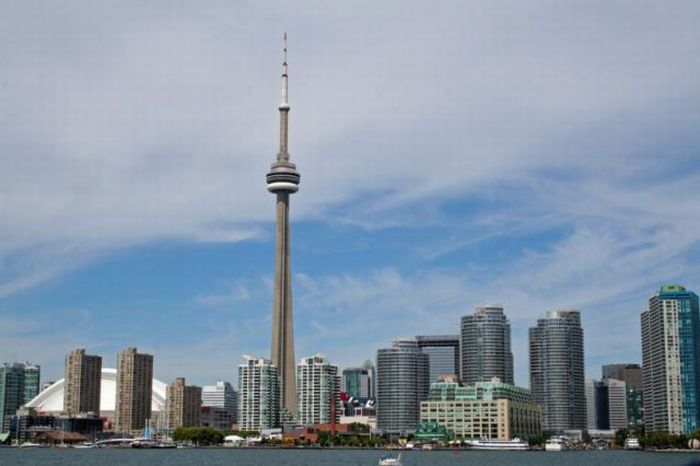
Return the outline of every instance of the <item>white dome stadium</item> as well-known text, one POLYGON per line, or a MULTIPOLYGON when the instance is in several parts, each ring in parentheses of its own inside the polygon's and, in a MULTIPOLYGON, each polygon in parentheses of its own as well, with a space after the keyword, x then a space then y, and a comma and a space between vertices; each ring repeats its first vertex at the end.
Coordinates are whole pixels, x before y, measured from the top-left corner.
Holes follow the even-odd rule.
MULTIPOLYGON (((62 378, 45 389, 29 402, 26 406, 35 409, 40 412, 55 413, 63 412, 64 392, 65 379, 62 378)), ((101 383, 100 412, 105 414, 114 412, 116 403, 116 377, 117 373, 116 369, 108 368, 103 368, 101 372, 101 383)), ((152 385, 152 412, 159 413, 165 410, 166 392, 166 383, 154 378, 152 385)))

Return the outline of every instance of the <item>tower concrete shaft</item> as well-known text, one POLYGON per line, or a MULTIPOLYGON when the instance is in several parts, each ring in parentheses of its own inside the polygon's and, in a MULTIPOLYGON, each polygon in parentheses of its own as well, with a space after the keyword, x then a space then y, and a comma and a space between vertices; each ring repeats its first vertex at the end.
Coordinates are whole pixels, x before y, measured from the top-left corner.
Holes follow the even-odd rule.
POLYGON ((273 307, 273 321, 271 351, 271 363, 278 368, 281 384, 281 404, 292 417, 296 412, 296 384, 293 327, 289 221, 289 196, 298 190, 300 178, 295 165, 289 161, 288 146, 288 117, 289 111, 287 73, 287 42, 285 33, 284 61, 282 69, 282 80, 281 101, 279 106, 280 116, 280 144, 276 162, 272 164, 271 169, 267 176, 267 189, 276 195, 276 250, 273 307))

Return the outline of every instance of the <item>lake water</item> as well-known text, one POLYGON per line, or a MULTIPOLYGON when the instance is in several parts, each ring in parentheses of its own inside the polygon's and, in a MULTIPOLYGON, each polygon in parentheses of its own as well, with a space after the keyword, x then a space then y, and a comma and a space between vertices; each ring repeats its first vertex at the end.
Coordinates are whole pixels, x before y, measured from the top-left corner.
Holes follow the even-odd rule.
MULTIPOLYGON (((29 449, 1 448, 0 453, 0 466, 160 466, 319 466, 376 466, 379 459, 385 452, 376 450, 303 450, 257 449, 223 449, 138 450, 130 449, 29 449)), ((525 452, 409 451, 403 453, 402 460, 404 466, 442 465, 447 466, 546 466, 550 465, 585 466, 700 466, 700 453, 662 453, 617 451, 561 452, 525 452)))

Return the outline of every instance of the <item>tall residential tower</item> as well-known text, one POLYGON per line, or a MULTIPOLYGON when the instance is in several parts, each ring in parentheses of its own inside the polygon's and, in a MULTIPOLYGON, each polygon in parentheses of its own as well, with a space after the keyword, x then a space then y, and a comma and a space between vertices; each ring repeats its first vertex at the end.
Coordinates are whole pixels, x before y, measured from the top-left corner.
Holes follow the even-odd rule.
POLYGON ((292 296, 290 261, 289 206, 290 195, 298 190, 300 176, 294 164, 290 162, 288 150, 288 116, 290 109, 288 101, 287 48, 287 39, 285 33, 284 58, 282 69, 282 78, 281 101, 279 106, 280 118, 280 142, 277 157, 266 177, 268 191, 276 194, 276 248, 271 355, 271 363, 279 369, 282 393, 282 406, 291 416, 296 412, 296 386, 293 329, 292 296))
POLYGON ((582 430, 586 428, 587 420, 585 392, 584 363, 584 343, 579 310, 558 310, 549 312, 544 319, 538 319, 536 327, 529 328, 530 377, 530 386, 535 402, 543 407, 543 430, 550 432, 559 433, 565 430, 582 430))
POLYGON ((130 347, 117 354, 117 371, 116 394, 115 430, 119 432, 141 433, 146 426, 147 420, 151 418, 152 410, 153 356, 148 354, 139 354, 136 347, 130 347))
POLYGON ((498 305, 490 305, 477 308, 474 314, 463 316, 461 320, 461 373, 464 383, 470 383, 488 381, 497 376, 503 383, 514 384, 513 365, 513 356, 511 350, 511 333, 510 324, 504 313, 503 307, 498 305))
POLYGON ((91 412, 99 414, 100 410, 101 382, 102 357, 94 355, 87 355, 85 349, 77 349, 67 354, 65 360, 64 410, 68 416, 91 412))
POLYGON ((641 314, 642 351, 643 362, 642 366, 644 395, 644 419, 647 432, 663 431, 674 434, 687 434, 700 427, 700 314, 698 295, 679 285, 665 285, 649 299, 649 309, 641 314))

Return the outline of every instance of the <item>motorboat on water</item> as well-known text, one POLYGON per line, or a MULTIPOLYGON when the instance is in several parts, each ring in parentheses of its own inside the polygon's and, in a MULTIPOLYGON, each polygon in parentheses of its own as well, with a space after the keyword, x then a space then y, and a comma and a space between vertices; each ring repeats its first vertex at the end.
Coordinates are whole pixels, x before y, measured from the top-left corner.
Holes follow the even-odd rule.
POLYGON ((45 446, 44 445, 32 442, 27 441, 19 445, 19 448, 42 448, 45 446))
POLYGON ((545 447, 545 451, 563 451, 568 450, 568 446, 564 439, 560 437, 552 437, 546 442, 545 447))
POLYGON ((382 457, 379 461, 378 466, 402 466, 401 459, 401 454, 400 454, 396 457, 388 456, 382 457))
POLYGON ((529 443, 518 438, 514 438, 511 440, 507 440, 487 439, 467 441, 465 443, 466 447, 471 450, 486 450, 517 451, 524 451, 529 449, 529 443))
POLYGON ((634 437, 630 437, 625 440, 624 447, 625 450, 640 450, 641 446, 638 439, 634 437))

